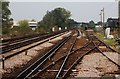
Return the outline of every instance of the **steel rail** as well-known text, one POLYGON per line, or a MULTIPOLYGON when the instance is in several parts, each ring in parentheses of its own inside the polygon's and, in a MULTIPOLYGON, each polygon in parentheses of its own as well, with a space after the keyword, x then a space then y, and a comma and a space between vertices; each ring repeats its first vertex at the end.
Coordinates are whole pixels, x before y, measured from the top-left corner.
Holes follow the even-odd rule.
POLYGON ((118 66, 120 69, 120 65, 111 59, 107 56, 97 47, 98 51, 109 60, 114 64, 118 66))
MULTIPOLYGON (((45 67, 41 70, 37 72, 33 77, 32 75, 32 78, 36 78, 36 76, 44 71, 49 67, 49 68, 55 64, 62 59, 66 57, 68 54, 63 55, 61 58, 60 58, 55 61, 54 62, 53 60, 54 64, 52 63, 51 63, 45 67)), ((78 51, 78 49, 73 51, 70 52, 72 53, 69 53, 69 55, 73 54, 77 51, 78 51)), ((87 46, 87 42, 83 47, 79 48, 80 49, 82 49, 87 46)))
POLYGON ((36 71, 48 58, 54 54, 55 54, 56 51, 64 44, 70 39, 71 35, 67 37, 56 45, 48 52, 34 63, 22 72, 17 76, 17 79, 20 79, 20 77, 24 78, 24 79, 28 77, 33 73, 36 72, 36 71), (37 66, 37 67, 36 68, 36 66, 37 66), (32 70, 34 71, 31 71, 32 70))
POLYGON ((92 35, 91 38, 89 37, 91 36, 87 36, 92 40, 93 42, 95 38, 96 39, 102 44, 103 44, 112 51, 114 52, 118 52, 117 51, 113 49, 105 43, 96 37, 95 35, 92 35), (94 37, 93 39, 92 36, 94 37))
MULTIPOLYGON (((114 64, 118 66, 120 69, 120 65, 111 59, 103 53, 101 49, 98 48, 99 45, 96 45, 93 40, 93 39, 92 37, 92 41, 96 47, 98 51, 110 61, 114 64)), ((107 48, 111 49, 113 52, 118 52, 116 51, 106 44, 100 40, 98 40, 99 42, 104 44, 107 48)))
MULTIPOLYGON (((92 37, 92 41, 96 47, 98 51, 110 61, 114 64, 118 66, 120 69, 120 65, 111 59, 106 55, 104 54, 102 50, 97 47, 100 45, 96 45, 93 40, 93 39, 92 37)), ((107 48, 111 49, 113 52, 118 52, 116 51, 106 44, 100 40, 98 40, 99 42, 104 44, 107 48)))
POLYGON ((37 44, 24 49, 14 53, 4 57, 5 61, 6 60, 10 58, 23 52, 32 48, 44 43, 50 40, 46 40, 44 41, 43 41, 37 44))
POLYGON ((53 51, 54 52, 49 55, 50 56, 45 57, 47 58, 43 60, 33 71, 28 74, 25 78, 27 78, 32 75, 32 74, 38 72, 35 70, 38 70, 41 65, 46 61, 48 60, 46 59, 49 59, 52 55, 56 53, 57 50, 67 42, 70 38, 70 37, 60 45, 59 44, 58 48, 57 48, 53 51))
MULTIPOLYGON (((39 36, 48 34, 50 33, 41 33, 39 34, 35 34, 22 36, 21 37, 13 38, 2 40, 2 45, 5 43, 17 42, 21 41, 25 39, 31 39, 29 38, 39 37, 39 36)), ((55 33, 61 32, 69 31, 67 30, 62 30, 64 31, 59 31, 55 33)), ((52 33, 53 33, 53 32, 52 31, 52 33)))
POLYGON ((8 39, 2 40, 1 44, 0 45, 5 46, 10 44, 19 42, 25 40, 27 40, 33 38, 38 37, 42 35, 47 35, 49 33, 43 33, 39 34, 35 34, 23 36, 15 38, 8 39))
POLYGON ((66 54, 64 55, 58 59, 54 61, 45 67, 41 70, 39 70, 36 74, 31 77, 34 78, 39 74, 46 70, 48 68, 52 66, 58 62, 59 61, 63 59, 68 55, 66 54), (53 64, 53 62, 54 62, 54 63, 53 64))
MULTIPOLYGON (((65 78, 66 79, 66 75, 68 75, 70 73, 70 71, 77 64, 78 61, 80 61, 80 59, 82 59, 87 54, 91 52, 96 49, 97 46, 94 44, 94 42, 91 40, 90 42, 88 42, 89 43, 79 49, 79 50, 76 50, 76 51, 79 51, 80 50, 81 52, 82 50, 80 50, 80 49, 82 49, 88 46, 88 45, 91 45, 92 42, 94 44, 94 48, 92 48, 91 50, 88 51, 87 52, 82 54, 82 56, 78 57, 78 59, 76 59, 76 61, 69 67, 68 70, 63 74, 63 76, 61 77, 61 79, 65 78)), ((96 44, 99 45, 100 43, 96 44)))
MULTIPOLYGON (((46 67, 41 70, 38 73, 34 75, 33 78, 35 78, 35 76, 36 76, 41 73, 42 71, 46 70, 49 67, 55 64, 55 63, 57 63, 59 60, 58 61, 54 61, 54 64, 52 63, 46 66, 46 67)), ((88 46, 88 44, 86 44, 82 47, 80 49, 84 48, 83 48, 88 46)), ((75 52, 76 50, 75 51, 71 51, 72 53, 69 53, 69 55, 73 54, 73 52, 75 52)), ((68 54, 65 55, 67 58, 68 54)), ((58 76, 57 78, 59 78, 58 76)), ((90 44, 90 43, 89 44, 90 44)), ((74 44, 73 45, 74 45, 74 44)), ((77 49, 78 50, 78 49, 77 49)), ((64 57, 64 56, 63 56, 64 57)))
MULTIPOLYGON (((9 45, 6 46, 1 48, 2 50, 2 52, 3 54, 10 51, 17 49, 21 47, 26 46, 33 43, 41 40, 44 39, 44 36, 42 37, 39 38, 39 37, 31 39, 21 42, 15 44, 9 45)), ((45 36, 46 38, 46 35, 45 36)))
MULTIPOLYGON (((96 44, 94 41, 96 40, 93 40, 92 36, 90 39, 90 43, 89 41, 88 44, 86 44, 82 47, 78 49, 72 51, 73 46, 72 48, 73 45, 74 47, 74 44, 72 44, 72 47, 71 45, 70 49, 67 54, 64 55, 58 59, 53 62, 55 63, 51 63, 45 67, 41 70, 38 71, 39 67, 50 57, 46 57, 48 58, 43 60, 43 61, 44 62, 38 65, 37 66, 37 67, 26 76, 25 77, 24 79, 25 79, 31 76, 32 75, 33 75, 32 78, 34 78, 43 71, 47 69, 47 68, 52 66, 56 63, 62 59, 64 59, 64 60, 55 78, 56 79, 61 78, 59 79, 64 79, 68 76, 66 75, 70 75, 68 74, 72 71, 71 70, 78 62, 79 61, 87 54, 88 54, 94 50, 97 49, 100 53, 104 53, 97 47, 102 43, 108 48, 110 48, 105 45, 107 44, 104 44, 101 40, 100 42, 98 38, 98 42, 100 43, 96 44), (94 47, 90 50, 83 54, 78 58, 76 60, 68 69, 69 70, 65 71, 64 75, 63 73, 61 77, 61 71, 62 73, 65 64, 69 56, 69 55, 74 54, 72 53, 80 50, 83 51, 80 49, 82 49, 90 45, 92 42, 94 45, 94 47), (36 72, 38 73, 34 75, 33 73, 37 73, 36 72)), ((120 65, 119 65, 113 61, 112 62, 118 66, 119 68, 120 66, 120 65)), ((111 59, 107 57, 110 61, 111 59)), ((53 54, 52 55, 50 54, 49 56, 52 56, 53 54)), ((17 79, 19 79, 18 77, 17 79)), ((75 40, 74 41, 75 43, 75 40)))
POLYGON ((96 47, 93 48, 85 53, 77 59, 76 60, 68 69, 63 75, 61 78, 62 79, 66 79, 66 77, 70 74, 71 70, 78 62, 79 61, 87 54, 88 54, 93 51, 96 47))
POLYGON ((67 51, 67 55, 64 61, 63 62, 63 63, 60 68, 55 78, 56 79, 58 79, 60 76, 63 70, 64 66, 65 65, 68 58, 75 44, 77 40, 78 34, 77 35, 77 36, 73 42, 73 43, 68 52, 67 51))
POLYGON ((9 46, 13 45, 27 41, 32 40, 33 38, 33 40, 41 37, 44 36, 49 35, 47 34, 44 35, 35 37, 26 39, 22 39, 17 41, 16 39, 16 41, 12 41, 8 44, 6 44, 6 45, 2 43, 2 44, 1 48, 5 47, 9 47, 9 46))
POLYGON ((61 32, 57 32, 49 34, 48 33, 45 35, 36 37, 36 38, 31 39, 19 42, 15 43, 16 44, 13 43, 12 45, 8 45, 4 47, 1 47, 0 49, 2 49, 2 54, 6 53, 13 50, 20 48, 24 46, 26 46, 39 41, 45 39, 54 35, 59 34, 66 32, 67 31, 59 31, 61 32))
MULTIPOLYGON (((94 39, 91 39, 91 43, 92 41, 95 47, 86 53, 81 57, 78 58, 69 68, 60 79, 66 79, 67 75, 70 73, 72 68, 76 65, 79 60, 80 62, 80 58, 81 60, 85 55, 89 53, 93 50, 96 49, 101 53, 108 59, 111 61, 113 62, 111 63, 113 63, 119 67, 120 69, 120 65, 119 65, 108 57, 104 54, 103 53, 98 47, 100 44, 101 43, 95 44, 96 43, 92 40, 94 39)), ((83 46, 82 48, 84 48, 83 46)), ((77 49, 76 51, 78 51, 77 49)), ((100 42, 101 42, 101 41, 100 40, 100 42)), ((89 44, 90 44, 90 43, 89 42, 89 44)))
POLYGON ((3 54, 12 50, 14 50, 24 46, 29 45, 31 44, 39 41, 45 39, 54 35, 56 34, 47 34, 49 35, 45 35, 39 38, 40 37, 38 37, 34 39, 26 40, 26 41, 15 44, 6 46, 4 47, 2 47, 2 52, 3 54))
MULTIPOLYGON (((55 38, 61 36, 63 34, 59 34, 59 35, 54 36, 49 39, 43 41, 39 43, 29 47, 19 51, 15 53, 11 54, 7 56, 4 56, 4 60, 6 60, 18 54, 20 54, 20 53, 30 49, 43 43, 55 38)), ((2 60, 1 58, 0 61, 2 60)), ((4 55, 4 54, 3 53, 3 55, 4 55)))

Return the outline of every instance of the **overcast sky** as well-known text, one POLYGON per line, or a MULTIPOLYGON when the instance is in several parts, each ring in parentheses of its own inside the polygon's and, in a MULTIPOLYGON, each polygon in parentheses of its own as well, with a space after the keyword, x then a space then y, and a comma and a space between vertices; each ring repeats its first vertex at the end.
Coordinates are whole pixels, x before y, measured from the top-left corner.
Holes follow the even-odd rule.
POLYGON ((111 2, 120 1, 118 0, 10 0, 8 1, 15 2, 111 2))
POLYGON ((45 15, 47 10, 51 11, 52 10, 58 7, 61 7, 66 9, 70 11, 72 15, 71 18, 72 18, 77 21, 82 22, 87 22, 91 20, 96 21, 94 22, 98 22, 100 19, 100 15, 99 17, 100 12, 103 7, 105 8, 105 20, 110 17, 118 17, 118 6, 117 2, 116 2, 112 0, 108 0, 112 2, 88 2, 85 0, 87 2, 81 2, 83 1, 79 2, 35 2, 36 0, 33 2, 12 2, 16 0, 9 0, 11 1, 10 3, 10 7, 9 7, 12 13, 11 17, 15 20, 21 20, 25 19, 29 20, 34 19, 38 21, 42 20, 43 16, 45 15))

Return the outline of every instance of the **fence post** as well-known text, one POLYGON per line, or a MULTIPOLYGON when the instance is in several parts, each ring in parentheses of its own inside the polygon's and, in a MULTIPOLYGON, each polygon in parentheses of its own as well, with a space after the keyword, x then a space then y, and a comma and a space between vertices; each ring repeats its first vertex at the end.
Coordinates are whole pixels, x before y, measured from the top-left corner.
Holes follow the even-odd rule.
POLYGON ((3 54, 2 57, 2 69, 6 68, 4 67, 5 65, 4 66, 5 63, 4 62, 5 58, 3 54))
POLYGON ((25 50, 25 55, 27 55, 27 50, 25 50))

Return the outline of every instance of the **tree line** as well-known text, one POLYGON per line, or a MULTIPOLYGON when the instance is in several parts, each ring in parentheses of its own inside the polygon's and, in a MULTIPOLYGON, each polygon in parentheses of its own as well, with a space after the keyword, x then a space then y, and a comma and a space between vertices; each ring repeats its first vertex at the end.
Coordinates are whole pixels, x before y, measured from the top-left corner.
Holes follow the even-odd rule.
POLYGON ((9 2, 4 0, 1 0, 0 3, 0 10, 1 12, 0 13, 2 13, 1 16, 2 14, 1 18, 2 17, 1 21, 2 23, 2 28, 1 33, 4 34, 8 34, 10 30, 10 26, 13 24, 13 20, 14 19, 10 18, 11 12, 8 7, 9 7, 9 2))
POLYGON ((59 27, 63 29, 65 29, 65 27, 70 28, 74 26, 74 25, 78 23, 72 19, 70 19, 71 13, 71 12, 63 8, 55 8, 55 9, 51 11, 47 11, 46 15, 42 18, 44 19, 38 23, 38 28, 42 28, 42 27, 49 31, 51 31, 53 27, 54 27, 57 31, 59 27))
POLYGON ((54 9, 55 10, 47 11, 46 13, 42 20, 38 22, 37 27, 35 31, 32 31, 27 20, 22 20, 18 22, 19 24, 20 25, 16 28, 11 28, 11 27, 13 24, 13 20, 14 19, 10 18, 11 13, 12 14, 9 8, 9 3, 7 0, 6 2, 3 0, 1 2, 0 0, 0 5, 1 5, 0 9, 2 10, 2 34, 11 35, 24 35, 34 33, 49 32, 51 32, 53 27, 55 28, 55 31, 58 31, 58 28, 61 28, 63 30, 66 28, 64 27, 70 28, 74 27, 77 23, 77 22, 73 20, 75 19, 70 19, 71 13, 71 12, 63 8, 59 7, 54 9))

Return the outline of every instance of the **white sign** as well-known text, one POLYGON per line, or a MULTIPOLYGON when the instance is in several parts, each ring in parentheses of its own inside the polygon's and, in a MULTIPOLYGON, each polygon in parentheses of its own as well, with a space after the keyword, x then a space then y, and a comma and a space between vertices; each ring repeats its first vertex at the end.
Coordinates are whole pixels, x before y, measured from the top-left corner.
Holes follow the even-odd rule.
POLYGON ((61 29, 61 27, 59 27, 59 32, 61 29))
POLYGON ((54 26, 52 29, 53 33, 55 30, 54 26))
POLYGON ((110 35, 110 28, 106 28, 105 33, 106 37, 109 39, 115 38, 112 36, 114 35, 110 35))
POLYGON ((106 36, 109 36, 110 34, 110 28, 106 28, 105 33, 106 36))
POLYGON ((67 28, 68 27, 65 27, 65 31, 67 28))

